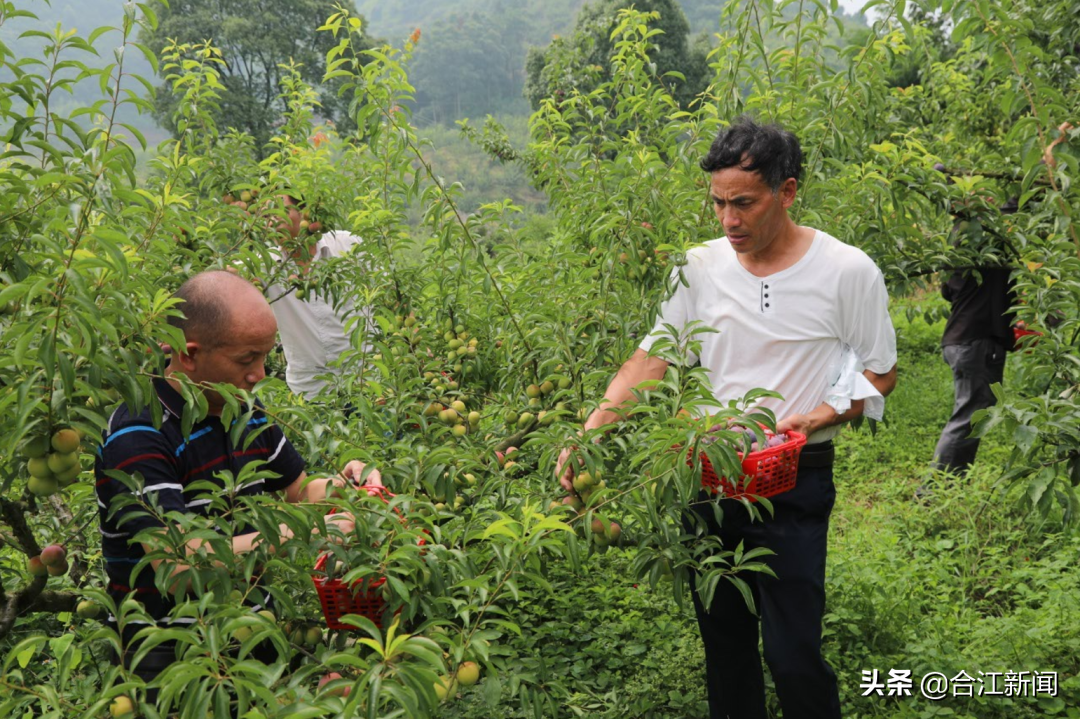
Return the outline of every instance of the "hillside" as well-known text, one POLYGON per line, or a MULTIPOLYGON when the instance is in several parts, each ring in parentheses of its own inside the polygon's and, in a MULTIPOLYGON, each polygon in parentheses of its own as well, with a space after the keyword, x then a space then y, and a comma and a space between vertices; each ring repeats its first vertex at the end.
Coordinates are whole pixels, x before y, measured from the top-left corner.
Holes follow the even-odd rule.
POLYGON ((368 19, 373 33, 393 41, 406 35, 418 26, 425 32, 454 18, 472 14, 513 15, 520 21, 524 30, 526 41, 532 44, 545 44, 553 33, 565 32, 571 25, 584 0, 552 0, 545 2, 533 0, 401 0, 389 4, 381 0, 359 0, 356 4, 358 11, 368 19))
MULTIPOLYGON (((27 10, 37 15, 37 20, 30 18, 17 18, 9 20, 0 25, 0 41, 18 58, 43 57, 47 41, 41 37, 20 37, 27 31, 38 31, 53 34, 58 25, 65 31, 76 30, 81 37, 86 37, 95 29, 102 26, 119 27, 122 21, 124 3, 119 0, 85 0, 78 2, 56 0, 50 5, 43 2, 27 2, 23 0, 15 3, 18 9, 27 10)), ((96 55, 71 49, 65 52, 60 59, 77 60, 91 67, 99 68, 115 61, 113 50, 119 43, 120 34, 117 30, 101 34, 94 43, 96 55)), ((84 82, 75 86, 72 94, 58 97, 57 111, 64 114, 78 107, 88 105, 102 98, 100 90, 94 82, 84 82)), ((119 120, 131 124, 143 133, 152 145, 166 136, 150 116, 140 116, 130 107, 120 109, 119 120)), ((154 80, 152 66, 137 52, 129 52, 124 56, 124 72, 154 80)), ((134 89, 135 81, 129 80, 125 85, 134 89)), ((68 74, 73 77, 78 73, 72 69, 68 74)))
MULTIPOLYGON (((392 3, 379 0, 357 0, 354 7, 366 18, 371 34, 399 47, 416 28, 422 32, 410 68, 410 79, 415 88, 414 118, 419 125, 451 125, 460 118, 481 118, 487 115, 524 116, 530 111, 522 93, 525 80, 525 57, 530 47, 547 45, 553 37, 572 31, 575 18, 585 0, 401 0, 392 3)), ((59 0, 50 5, 39 2, 24 4, 38 15, 40 20, 19 19, 0 26, 0 39, 19 57, 39 56, 45 42, 40 38, 19 38, 20 33, 30 29, 50 31, 59 25, 86 34, 96 26, 119 24, 123 10, 122 0, 89 0, 79 3, 59 0)), ((680 0, 694 36, 717 32, 724 0, 680 0)), ((95 42, 99 56, 86 59, 90 64, 111 62, 116 33, 106 33, 95 42)), ((151 118, 128 112, 123 119, 134 124, 153 141, 164 137, 151 118)), ((135 52, 126 56, 126 71, 146 77, 153 75, 149 64, 135 52)), ((69 100, 72 106, 85 105, 99 98, 97 89, 88 84, 77 89, 69 100)), ((865 25, 861 17, 845 17, 845 24, 865 25)), ((856 4, 849 0, 840 5, 851 10, 856 4)))
MULTIPOLYGON (((547 46, 554 36, 572 33, 575 17, 586 0, 402 0, 390 3, 379 0, 358 0, 357 9, 367 18, 371 33, 398 45, 415 29, 420 29, 421 37, 411 67, 410 79, 416 88, 415 119, 420 124, 448 124, 465 117, 476 119, 488 114, 507 115, 528 114, 529 108, 522 94, 525 78, 525 59, 529 48, 547 46)), ((717 33, 725 0, 679 0, 694 36, 717 33)), ((844 11, 853 12, 862 4, 857 0, 844 0, 838 12, 846 27, 866 27, 861 15, 844 15, 844 11)), ((785 14, 797 13, 797 4, 787 7, 785 14)), ((833 25, 829 33, 837 33, 833 25)))
POLYGON ((528 106, 522 95, 525 59, 529 47, 547 45, 553 36, 569 31, 584 0, 555 0, 548 2, 533 0, 406 0, 394 3, 362 0, 356 4, 360 12, 368 19, 372 33, 396 44, 415 29, 420 29, 421 36, 411 68, 411 80, 417 89, 415 108, 419 124, 447 124, 464 117, 478 118, 488 114, 528 114, 528 106))

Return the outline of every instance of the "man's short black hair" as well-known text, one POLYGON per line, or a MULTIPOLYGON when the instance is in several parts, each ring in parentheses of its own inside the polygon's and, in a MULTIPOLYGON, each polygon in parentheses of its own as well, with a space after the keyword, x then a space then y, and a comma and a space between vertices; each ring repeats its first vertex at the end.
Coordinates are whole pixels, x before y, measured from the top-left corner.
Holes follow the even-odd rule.
POLYGON ((747 171, 756 171, 774 192, 790 177, 800 181, 803 170, 803 154, 798 140, 794 134, 785 130, 778 124, 760 125, 748 116, 740 116, 728 127, 718 133, 701 165, 703 170, 710 173, 737 166, 747 171))
POLYGON ((210 270, 193 276, 183 283, 173 296, 182 301, 176 306, 184 316, 170 316, 168 320, 170 325, 179 329, 184 333, 186 341, 197 341, 206 349, 212 349, 225 343, 226 338, 231 329, 232 314, 222 291, 223 284, 233 282, 247 283, 247 281, 225 270, 210 270))

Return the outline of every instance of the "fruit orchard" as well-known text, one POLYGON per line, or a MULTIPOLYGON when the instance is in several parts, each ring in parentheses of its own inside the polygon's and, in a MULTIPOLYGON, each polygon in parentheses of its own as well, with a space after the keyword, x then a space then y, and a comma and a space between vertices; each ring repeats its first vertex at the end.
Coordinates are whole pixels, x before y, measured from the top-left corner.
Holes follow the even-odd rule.
MULTIPOLYGON (((648 330, 688 248, 719 235, 698 161, 719 128, 741 112, 781 122, 801 136, 808 169, 793 214, 868 252, 882 268, 904 326, 937 321, 941 304, 920 301, 948 268, 1007 263, 1016 266, 1020 319, 1043 334, 1015 355, 1011 379, 977 429, 1003 445, 989 504, 1014 508, 1055 538, 1059 557, 1035 556, 1048 573, 1017 586, 978 587, 979 602, 1003 590, 1009 611, 1052 596, 1062 617, 1079 617, 1075 597, 1049 577, 1074 572, 1080 467, 1080 258, 1078 172, 1080 24, 1071 3, 943 2, 955 53, 934 61, 924 27, 906 20, 903 3, 877 3, 875 29, 861 44, 827 47, 828 8, 821 3, 729 2, 710 62, 712 81, 699 100, 682 110, 649 60, 653 17, 626 10, 614 32, 609 83, 545 101, 531 119, 529 145, 514 148, 494 121, 463 131, 500 161, 521 164, 550 204, 546 218, 527 217, 509 202, 494 201, 467 215, 409 120, 408 64, 414 45, 368 49, 358 21, 341 12, 328 18, 327 80, 339 85, 358 129, 347 137, 318 122, 317 92, 287 65, 281 90, 288 110, 260 161, 250 137, 214 124, 223 58, 211 44, 168 46, 154 59, 177 93, 176 138, 152 149, 116 116, 124 105, 149 111, 149 83, 125 72, 125 56, 150 52, 137 42, 138 29, 157 23, 152 4, 126 3, 116 27, 52 33, 44 57, 18 58, 4 51, 0 90, 0 389, 0 716, 144 716, 698 716, 672 683, 648 698, 587 675, 593 650, 566 659, 541 651, 539 636, 558 644, 577 631, 630 642, 648 667, 645 642, 586 618, 615 600, 579 589, 590 573, 618 570, 676 615, 688 603, 688 573, 700 570, 702 592, 762 567, 755 553, 683 537, 682 511, 697 496, 701 468, 686 465, 687 449, 701 448, 717 468, 736 473, 742 433, 708 430, 716 422, 773 423, 745 398, 703 423, 694 413, 711 398, 701 370, 683 363, 701 328, 662 344, 673 365, 664 379, 640 390, 645 401, 602 443, 581 442, 577 497, 563 497, 553 470, 614 372, 648 330), (329 501, 360 516, 353 534, 330 543, 320 509, 257 496, 236 504, 220 522, 255 525, 271 540, 285 523, 295 534, 275 555, 263 548, 235 558, 210 519, 182 517, 147 558, 164 557, 195 532, 209 538, 215 553, 194 556, 179 609, 184 628, 145 626, 137 600, 113 606, 105 592, 91 464, 97 440, 117 403, 154 407, 152 381, 164 367, 163 345, 177 346, 171 292, 194 272, 226 266, 255 282, 371 307, 371 323, 356 322, 340 375, 317 402, 301 399, 272 377, 256 393, 307 460, 309 473, 327 475, 354 458, 379 467, 393 498, 348 492, 329 501), (279 260, 266 239, 284 191, 304 197, 306 232, 343 228, 363 238, 363 252, 303 271, 279 260), (380 621, 344 618, 351 631, 326 631, 312 576, 375 584, 386 607, 380 621), (146 683, 108 660, 120 639, 104 618, 139 629, 145 643, 177 642, 177 663, 154 683, 158 699, 147 702, 146 683), (102 99, 65 117, 51 111, 51 100, 75 83, 97 84, 102 99), (920 84, 892 88, 887 70, 897 56, 919 66, 920 84), (950 243, 951 214, 969 219, 971 242, 950 243), (86 64, 91 52, 113 53, 104 68, 86 64), (1004 216, 998 208, 1014 195, 1021 211, 1004 216), (149 176, 136 174, 137 154, 148 155, 149 176)), ((828 638, 840 650, 903 658, 924 650, 851 626, 904 608, 895 594, 852 599, 841 589, 828 638)), ((1033 716, 1080 711, 1076 629, 1059 630, 1063 694, 1048 704, 964 704, 964 716, 1033 716)), ((653 621, 639 594, 625 594, 614 616, 677 639, 690 626, 653 621)), ((863 704, 852 714, 929 716, 927 706, 863 704)), ((253 396, 228 389, 224 423, 251 416, 253 396)), ((0 0, 0 28, 19 31, 21 4, 0 0)), ((188 387, 187 427, 207 411, 198 388, 188 387)), ((888 441, 892 414, 874 437, 861 431, 854 444, 888 441)), ((258 477, 249 472, 224 478, 228 489, 258 477)), ((934 580, 968 589, 964 573, 934 580)))

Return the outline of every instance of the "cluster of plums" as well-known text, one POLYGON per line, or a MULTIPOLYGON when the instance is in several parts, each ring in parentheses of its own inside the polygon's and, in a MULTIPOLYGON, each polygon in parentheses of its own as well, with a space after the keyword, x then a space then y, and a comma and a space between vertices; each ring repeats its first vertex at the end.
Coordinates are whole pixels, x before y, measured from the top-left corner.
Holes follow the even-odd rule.
MULTIPOLYGON (((789 438, 786 433, 774 434, 766 432, 766 439, 764 446, 757 440, 755 432, 751 429, 737 425, 715 424, 708 429, 708 433, 712 434, 724 430, 730 431, 744 435, 744 447, 748 445, 748 452, 753 452, 778 447, 788 442, 789 438)), ((714 443, 719 438, 715 437, 704 437, 702 441, 705 445, 714 443)))
POLYGON ((73 483, 82 471, 80 459, 81 435, 73 428, 59 428, 51 436, 39 435, 27 441, 21 448, 22 455, 26 458, 26 465, 29 476, 27 487, 31 494, 40 497, 46 497, 73 483))

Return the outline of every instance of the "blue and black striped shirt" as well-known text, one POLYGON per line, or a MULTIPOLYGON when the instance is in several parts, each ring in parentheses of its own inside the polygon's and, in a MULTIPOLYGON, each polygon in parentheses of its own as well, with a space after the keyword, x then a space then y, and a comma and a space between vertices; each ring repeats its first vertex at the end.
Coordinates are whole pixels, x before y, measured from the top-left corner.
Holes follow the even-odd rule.
POLYGON ((154 585, 154 572, 148 565, 132 579, 132 571, 145 554, 142 544, 132 539, 143 529, 164 526, 164 514, 174 512, 208 515, 213 501, 204 483, 199 490, 191 485, 209 482, 223 491, 225 484, 216 474, 229 470, 237 478, 245 465, 258 461, 277 477, 253 480, 232 492, 240 496, 283 490, 299 477, 306 467, 304 461, 280 429, 257 410, 250 418, 235 446, 219 416, 209 416, 194 425, 186 437, 182 430, 183 397, 162 378, 153 382, 164 413, 160 429, 154 426, 149 407, 135 416, 123 405, 112 414, 95 463, 96 492, 109 593, 117 603, 133 591, 151 616, 159 620, 167 615, 172 603, 163 600, 154 585), (118 480, 104 474, 113 469, 141 479, 134 492, 118 480), (113 500, 120 496, 135 497, 142 501, 113 510, 113 500))

